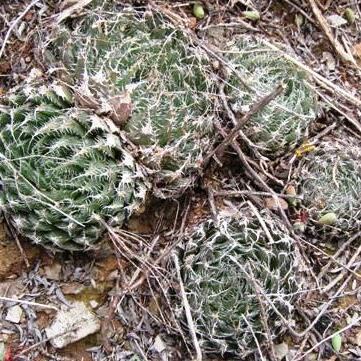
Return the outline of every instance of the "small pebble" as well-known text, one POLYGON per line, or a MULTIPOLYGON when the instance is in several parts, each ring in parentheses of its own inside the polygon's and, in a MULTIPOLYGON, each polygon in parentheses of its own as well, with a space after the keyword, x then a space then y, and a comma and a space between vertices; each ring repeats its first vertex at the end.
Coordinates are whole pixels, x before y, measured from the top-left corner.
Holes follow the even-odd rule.
POLYGON ((347 21, 351 26, 354 22, 355 22, 356 18, 355 12, 350 8, 346 8, 345 12, 344 12, 343 16, 347 21))
POLYGON ((23 312, 22 308, 18 305, 16 305, 9 308, 8 308, 5 320, 10 322, 13 323, 20 323, 23 313, 23 312))
POLYGON ((88 302, 90 303, 88 304, 92 307, 91 308, 95 309, 96 308, 100 305, 99 304, 97 301, 93 300, 92 300, 88 302))
POLYGON ((198 19, 203 19, 205 15, 204 9, 201 3, 195 3, 193 7, 193 15, 198 19))
POLYGON ((255 10, 256 11, 243 11, 242 14, 244 17, 252 21, 256 21, 260 20, 261 17, 259 12, 255 10))

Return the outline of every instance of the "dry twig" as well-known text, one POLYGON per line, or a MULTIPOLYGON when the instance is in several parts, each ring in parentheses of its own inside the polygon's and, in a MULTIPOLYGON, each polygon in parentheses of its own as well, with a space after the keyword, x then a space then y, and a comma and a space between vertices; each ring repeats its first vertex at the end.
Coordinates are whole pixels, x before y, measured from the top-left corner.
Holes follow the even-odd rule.
POLYGON ((353 243, 356 239, 361 237, 361 231, 359 231, 340 246, 336 253, 332 256, 331 260, 322 268, 318 276, 320 280, 323 276, 324 276, 330 267, 333 262, 333 260, 338 258, 346 249, 351 243, 353 243))
POLYGON ((59 309, 54 306, 43 304, 38 303, 29 301, 22 300, 14 298, 11 298, 0 296, 0 301, 9 302, 11 302, 23 304, 37 307, 51 309, 57 311, 59 309))
POLYGON ((92 0, 78 0, 71 6, 62 11, 61 13, 56 16, 57 17, 56 21, 58 24, 64 20, 69 17, 73 14, 79 11, 89 4, 90 4, 92 0))
POLYGON ((361 317, 360 317, 355 320, 343 328, 335 332, 329 336, 325 338, 320 341, 315 345, 308 350, 299 357, 294 359, 293 361, 298 361, 302 360, 309 354, 314 350, 327 341, 331 339, 336 335, 338 335, 344 332, 354 326, 361 321, 361 317))
POLYGON ((224 191, 214 191, 213 194, 214 196, 231 197, 241 197, 245 195, 266 196, 271 196, 275 195, 278 197, 288 199, 297 199, 302 200, 304 196, 295 195, 291 195, 278 193, 274 193, 257 191, 246 190, 232 191, 222 190, 224 191))
POLYGON ((252 105, 250 110, 237 122, 237 126, 235 126, 232 130, 216 148, 205 158, 203 163, 203 167, 206 167, 209 163, 210 159, 215 155, 219 158, 224 152, 227 146, 228 146, 234 141, 235 141, 241 128, 256 114, 260 111, 284 91, 285 88, 283 84, 280 84, 269 94, 263 97, 257 102, 252 105))
MULTIPOLYGON (((248 264, 248 270, 245 269, 232 255, 227 256, 239 267, 245 276, 253 286, 255 293, 257 299, 260 307, 261 316, 261 320, 264 327, 266 333, 267 341, 270 352, 270 357, 272 361, 276 361, 277 360, 270 330, 267 321, 267 314, 265 310, 263 301, 261 297, 264 293, 261 287, 258 283, 254 276, 252 269, 248 264)), ((250 206, 252 204, 249 202, 250 206)))
POLYGON ((30 266, 30 264, 26 254, 22 246, 18 236, 7 216, 5 215, 4 217, 8 228, 16 242, 18 248, 26 266, 28 269, 30 266))
MULTIPOLYGON (((353 275, 354 274, 356 270, 352 271, 350 269, 354 264, 359 256, 361 252, 361 244, 353 255, 347 264, 344 270, 333 280, 323 289, 323 294, 331 289, 339 282, 344 278, 347 273, 347 272, 351 271, 353 275)), ((359 274, 358 276, 357 274, 358 278, 360 278, 359 274)), ((356 269, 358 268, 360 267, 356 267, 356 269)))
POLYGON ((266 44, 269 48, 278 52, 285 58, 312 76, 315 81, 322 87, 327 90, 335 93, 359 108, 361 108, 361 99, 358 98, 351 93, 329 80, 313 70, 308 66, 304 64, 300 61, 288 54, 283 51, 273 44, 266 40, 264 40, 264 44, 266 44))
POLYGON ((192 338, 195 350, 196 350, 196 360, 198 361, 202 361, 202 353, 197 337, 196 329, 192 316, 189 303, 186 294, 185 290, 181 276, 180 268, 178 258, 176 254, 173 254, 173 259, 177 275, 184 308, 188 325, 192 338))

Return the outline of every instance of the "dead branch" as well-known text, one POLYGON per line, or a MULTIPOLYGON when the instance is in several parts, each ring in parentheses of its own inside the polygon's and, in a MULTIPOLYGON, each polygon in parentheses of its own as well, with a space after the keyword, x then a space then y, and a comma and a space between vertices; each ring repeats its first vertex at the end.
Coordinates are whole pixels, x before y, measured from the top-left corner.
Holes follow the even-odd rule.
POLYGON ((30 264, 26 254, 22 246, 18 236, 13 226, 6 215, 4 217, 8 228, 11 234, 15 240, 18 248, 22 257, 27 268, 30 268, 30 264))
POLYGON ((271 334, 268 324, 267 319, 268 319, 267 315, 261 295, 264 294, 262 288, 259 284, 255 278, 251 267, 247 263, 248 269, 247 271, 232 255, 227 256, 240 268, 246 278, 252 285, 257 299, 260 307, 260 318, 265 330, 267 341, 268 346, 270 351, 270 357, 272 361, 276 361, 277 359, 275 352, 271 334))
POLYGON ((291 195, 278 193, 274 193, 257 191, 246 190, 234 191, 230 191, 225 190, 221 191, 214 191, 213 194, 216 198, 217 196, 228 197, 241 197, 245 195, 266 196, 271 196, 275 195, 278 197, 288 199, 296 199, 303 200, 303 197, 298 195, 291 195))
POLYGON ((329 91, 331 91, 337 94, 350 102, 354 105, 360 108, 361 106, 361 100, 353 95, 353 94, 342 88, 313 70, 308 66, 304 64, 300 61, 283 51, 273 44, 266 40, 264 40, 264 44, 266 44, 269 48, 278 52, 286 59, 290 61, 301 69, 303 70, 313 77, 313 78, 320 86, 329 91))
POLYGON ((58 311, 58 308, 54 306, 28 301, 15 298, 11 298, 0 296, 0 301, 7 302, 17 303, 27 305, 33 306, 41 308, 45 308, 53 310, 58 311))
MULTIPOLYGON (((327 270, 328 269, 330 264, 334 263, 351 273, 357 278, 360 279, 361 277, 358 273, 351 269, 348 265, 344 265, 342 262, 338 261, 336 257, 328 254, 328 253, 324 251, 320 248, 313 244, 301 238, 299 238, 300 241, 315 249, 319 252, 326 257, 330 259, 330 262, 328 263, 326 271, 322 271, 324 270, 324 267, 321 271, 318 276, 318 279, 321 280, 324 274, 327 270)), ((323 289, 321 293, 325 293, 327 289, 323 289)))
MULTIPOLYGON (((361 246, 359 246, 357 250, 353 255, 347 264, 347 265, 343 271, 332 281, 322 290, 322 293, 324 293, 328 291, 333 288, 336 284, 342 280, 350 269, 351 268, 355 265, 354 264, 359 256, 361 252, 361 246)), ((353 273, 359 268, 359 266, 353 271, 351 271, 353 275, 353 273)), ((360 277, 358 274, 358 278, 360 277)))
POLYGON ((55 17, 57 17, 56 21, 58 24, 75 13, 78 12, 90 3, 91 3, 92 0, 78 0, 71 6, 65 9, 59 14, 55 17))
MULTIPOLYGON (((251 176, 253 180, 257 181, 257 184, 265 191, 272 194, 272 196, 277 206, 282 219, 289 230, 293 232, 293 228, 288 219, 284 211, 281 206, 276 194, 274 191, 250 165, 245 155, 241 149, 237 142, 233 141, 231 144, 233 148, 237 153, 242 163, 251 176)), ((223 137, 226 133, 220 125, 218 120, 215 120, 215 127, 223 137)), ((231 110, 228 105, 226 100, 224 104, 227 110, 227 111, 233 114, 231 110)))
POLYGON ((302 360, 309 354, 314 350, 327 341, 331 339, 336 335, 340 334, 344 332, 357 324, 361 321, 361 317, 358 317, 357 319, 353 321, 349 324, 343 328, 335 332, 329 336, 323 339, 319 342, 304 353, 299 357, 293 360, 296 361, 300 361, 302 360))
POLYGON ((361 231, 358 232, 347 240, 346 242, 342 243, 342 244, 335 254, 333 255, 331 259, 321 270, 318 276, 320 280, 323 276, 324 276, 333 262, 333 260, 338 258, 345 250, 351 243, 353 243, 356 239, 361 237, 361 231))

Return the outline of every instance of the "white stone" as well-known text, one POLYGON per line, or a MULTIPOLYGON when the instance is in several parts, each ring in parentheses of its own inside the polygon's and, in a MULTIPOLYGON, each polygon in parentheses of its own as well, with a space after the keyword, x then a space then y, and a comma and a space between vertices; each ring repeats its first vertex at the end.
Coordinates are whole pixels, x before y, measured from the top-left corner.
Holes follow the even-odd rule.
POLYGON ((99 319, 87 307, 83 302, 72 302, 72 307, 68 308, 65 306, 58 312, 50 327, 45 330, 47 337, 51 339, 50 342, 56 348, 62 348, 100 330, 101 325, 99 319))
POLYGON ((339 27, 343 25, 347 24, 347 20, 340 16, 336 14, 334 14, 329 16, 328 15, 327 19, 331 26, 335 27, 339 27))
POLYGON ((5 320, 13 323, 20 323, 23 312, 22 308, 18 305, 14 305, 16 306, 9 307, 7 311, 7 313, 5 317, 5 320))
POLYGON ((94 300, 90 300, 89 303, 90 306, 92 306, 90 307, 94 309, 98 307, 99 305, 99 303, 98 302, 94 300))
POLYGON ((166 348, 166 346, 163 341, 161 337, 159 335, 157 336, 156 336, 155 340, 152 346, 152 349, 159 353, 162 353, 166 348))
POLYGON ((289 350, 287 343, 284 342, 276 345, 274 345, 274 349, 277 360, 282 360, 288 354, 289 350))

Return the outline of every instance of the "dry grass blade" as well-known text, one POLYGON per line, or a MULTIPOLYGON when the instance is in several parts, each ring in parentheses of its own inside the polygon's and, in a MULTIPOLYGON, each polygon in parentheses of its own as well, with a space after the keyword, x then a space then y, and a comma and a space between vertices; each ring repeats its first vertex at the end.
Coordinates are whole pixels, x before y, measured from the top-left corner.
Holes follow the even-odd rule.
POLYGON ((41 308, 45 308, 53 310, 58 311, 58 309, 57 307, 44 304, 42 304, 34 302, 22 300, 19 299, 6 297, 0 296, 0 301, 16 303, 33 306, 39 307, 41 308))
POLYGON ((77 0, 73 5, 63 10, 60 14, 56 15, 56 21, 58 24, 65 20, 65 19, 69 17, 76 12, 80 11, 82 9, 93 1, 94 0, 77 0))
MULTIPOLYGON (((286 53, 270 42, 264 39, 264 43, 272 49, 280 53, 285 58, 296 65, 303 70, 313 77, 316 82, 326 90, 330 90, 334 92, 338 95, 361 109, 361 100, 348 91, 341 87, 335 84, 320 74, 311 69, 311 68, 292 56, 286 53)), ((337 110, 337 106, 335 109, 337 110)))

